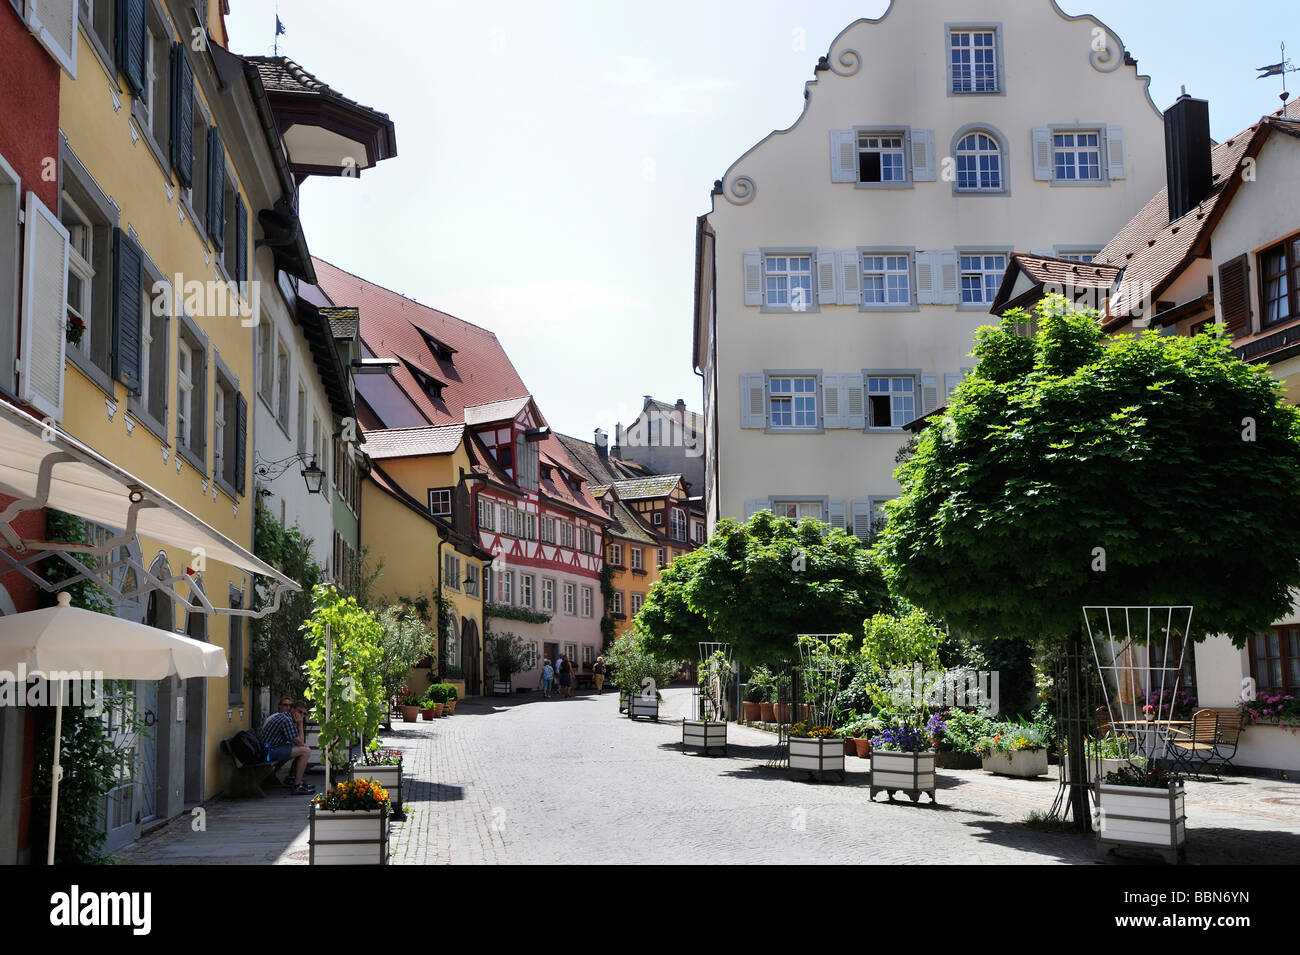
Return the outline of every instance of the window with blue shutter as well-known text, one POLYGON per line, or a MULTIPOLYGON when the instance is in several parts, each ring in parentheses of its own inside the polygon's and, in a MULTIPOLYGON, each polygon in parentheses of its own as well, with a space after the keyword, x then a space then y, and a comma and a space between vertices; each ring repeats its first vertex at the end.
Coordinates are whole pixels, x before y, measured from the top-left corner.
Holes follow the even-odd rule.
POLYGON ((145 0, 117 0, 116 36, 115 41, 116 64, 127 80, 131 92, 137 96, 142 96, 146 87, 147 29, 145 0))
POLYGON ((234 225, 235 231, 234 242, 236 258, 234 280, 241 283, 247 281, 249 276, 247 245, 248 217, 246 205, 240 196, 236 193, 234 197, 235 203, 235 210, 234 225))
POLYGON ((194 81, 193 71, 184 52, 184 44, 172 43, 172 72, 171 163, 182 186, 189 187, 193 185, 194 146, 193 131, 193 104, 194 81))
POLYGON ((143 299, 143 256, 138 244, 125 232, 118 228, 115 233, 114 251, 113 338, 113 376, 124 384, 130 393, 138 393, 140 389, 143 299))
POLYGON ((247 429, 248 409, 247 402, 242 393, 238 393, 236 397, 237 410, 236 415, 235 450, 235 482, 236 490, 242 495, 245 491, 245 481, 247 446, 247 429))
POLYGON ((207 201, 206 210, 207 230, 218 250, 224 249, 225 217, 224 209, 225 191, 225 153, 219 130, 214 126, 209 128, 207 137, 208 149, 207 201))

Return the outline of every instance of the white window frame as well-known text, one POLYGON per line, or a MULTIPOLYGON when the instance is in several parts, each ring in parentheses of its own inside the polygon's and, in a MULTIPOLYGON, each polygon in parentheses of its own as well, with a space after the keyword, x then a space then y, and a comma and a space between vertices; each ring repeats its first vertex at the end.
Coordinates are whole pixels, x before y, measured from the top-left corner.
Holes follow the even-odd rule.
POLYGON ((190 448, 192 435, 193 405, 194 392, 192 375, 194 366, 194 350, 191 344, 181 336, 178 340, 177 359, 178 394, 177 421, 177 441, 180 446, 190 448))
POLYGON ((809 371, 791 372, 770 372, 766 373, 766 395, 768 430, 780 432, 810 432, 820 430, 822 425, 821 412, 821 374, 809 371), (777 402, 789 405, 790 424, 777 423, 777 402), (795 382, 811 382, 811 389, 795 390, 795 382), (777 383, 783 385, 788 382, 790 391, 775 391, 777 383), (803 402, 803 407, 796 407, 797 402, 803 402), (810 398, 812 403, 811 408, 806 405, 810 398), (807 419, 811 413, 811 424, 807 419))
POLYGON ((859 254, 860 280, 859 304, 865 309, 890 311, 913 308, 916 304, 914 285, 913 255, 908 251, 878 250, 861 250, 859 254), (880 301, 868 300, 868 281, 880 280, 880 301), (897 281, 901 275, 901 283, 897 281))
POLYGON ((817 273, 817 249, 810 247, 776 247, 759 249, 759 258, 761 269, 761 311, 779 313, 803 313, 819 311, 817 273), (785 280, 784 301, 779 301, 781 289, 775 297, 769 293, 769 280, 785 280), (791 259, 808 261, 808 270, 791 268, 791 259), (804 286, 805 278, 807 282, 806 292, 804 286), (801 298, 796 301, 796 292, 801 298))
POLYGON ((520 606, 528 608, 532 608, 534 604, 535 579, 535 575, 520 572, 520 588, 519 592, 520 600, 520 606))
POLYGON ((506 570, 499 573, 499 583, 498 602, 504 604, 509 605, 513 603, 514 589, 514 571, 506 570))
POLYGON ((543 578, 542 583, 542 611, 553 613, 555 610, 555 587, 556 581, 552 578, 543 578))
POLYGON ((453 488, 449 487, 429 488, 429 507, 431 516, 449 517, 452 513, 453 488), (445 498, 445 509, 442 509, 441 503, 445 498))
POLYGON ((854 146, 857 165, 856 185, 869 188, 902 188, 912 185, 912 172, 909 160, 910 140, 908 128, 855 128, 854 146), (864 154, 880 154, 880 180, 862 180, 863 166, 862 158, 864 154), (897 165, 893 162, 886 163, 886 157, 897 158, 897 165), (891 178, 884 178, 887 166, 891 173, 891 178))
POLYGON ((679 508, 672 508, 670 514, 670 533, 674 540, 686 542, 687 538, 687 520, 684 512, 679 508))
POLYGON ((466 581, 464 585, 464 592, 468 595, 473 596, 477 596, 479 592, 479 567, 466 560, 466 581))
POLYGON ((629 547, 629 565, 632 570, 644 570, 644 549, 641 547, 629 547))
POLYGON ((594 593, 591 587, 585 586, 581 588, 582 612, 582 617, 589 618, 593 616, 594 598, 594 593))
POLYGON ((632 592, 630 595, 630 613, 634 616, 644 607, 645 594, 638 592, 632 592))
POLYGON ((1010 252, 1002 250, 958 249, 958 267, 959 307, 970 309, 987 310, 994 300, 1006 270, 1010 252), (967 300, 966 279, 979 275, 979 285, 982 297, 978 299, 967 300), (989 258, 1001 258, 1001 269, 989 266, 989 258), (996 275, 996 281, 990 283, 989 277, 996 275), (968 259, 973 260, 968 267, 968 259))
POLYGON ((616 615, 623 614, 623 591, 617 590, 612 591, 611 613, 616 615))
POLYGON ((922 397, 919 376, 906 373, 871 374, 865 378, 867 430, 878 430, 897 431, 921 414, 922 397), (890 398, 890 423, 880 424, 874 421, 874 404, 872 396, 886 396, 890 398), (906 399, 909 394, 907 390, 898 386, 904 383, 910 383, 913 412, 909 417, 906 410, 906 399), (887 386, 887 390, 872 390, 882 388, 882 381, 887 386))
MULTIPOLYGON (((70 348, 77 349, 84 359, 93 363, 93 342, 96 329, 94 319, 94 281, 96 274, 94 266, 94 225, 78 203, 65 190, 61 196, 61 221, 69 233, 68 285, 70 294, 73 278, 79 282, 82 292, 79 308, 74 308, 71 293, 66 304, 69 313, 81 319, 85 327, 81 341, 77 344, 69 343, 70 348), (76 220, 70 225, 69 218, 76 220)), ((105 334, 105 329, 98 329, 100 334, 105 334)))
POLYGON ((457 592, 461 591, 460 566, 460 558, 453 552, 444 552, 443 586, 457 592))
POLYGON ((609 549, 610 557, 610 563, 615 566, 623 566, 623 549, 621 544, 614 543, 610 545, 609 549))
POLYGON ((1002 26, 998 23, 945 23, 946 38, 945 45, 946 88, 948 96, 1006 95, 1002 26), (990 49, 991 57, 980 59, 991 59, 992 72, 991 85, 987 70, 982 71, 983 77, 977 76, 976 50, 990 49), (956 54, 959 49, 969 51, 966 61, 959 69, 956 54), (991 43, 976 43, 975 36, 991 37, 991 43), (959 44, 954 42, 956 37, 969 37, 971 42, 959 44))
POLYGON ((1006 193, 1005 162, 1002 141, 992 130, 980 127, 962 131, 957 137, 953 151, 955 166, 954 191, 959 194, 1006 193), (975 185, 962 185, 963 160, 973 161, 975 169, 966 171, 967 175, 975 175, 975 185), (991 159, 989 173, 993 171, 991 167, 996 166, 996 184, 985 184, 984 159, 991 159), (963 148, 962 144, 973 138, 976 146, 963 148))
POLYGON ((657 563, 659 570, 667 566, 667 548, 659 547, 657 550, 657 563))
POLYGON ((1101 184, 1107 182, 1106 141, 1106 128, 1102 126, 1093 127, 1081 126, 1076 128, 1054 127, 1050 130, 1052 149, 1052 183, 1071 185, 1101 184), (1079 157, 1088 154, 1096 154, 1096 177, 1060 176, 1062 164, 1057 155, 1068 155, 1072 161, 1070 167, 1077 172, 1080 168, 1079 157), (1078 142, 1079 136, 1096 136, 1096 145, 1081 146, 1078 142), (1072 141, 1067 144, 1058 143, 1058 140, 1068 138, 1072 141))
POLYGON ((563 596, 564 614, 571 616, 576 616, 576 585, 570 582, 565 582, 563 586, 563 596))
POLYGON ((768 503, 768 507, 775 517, 783 517, 795 520, 810 519, 821 521, 826 519, 826 504, 824 499, 819 497, 804 498, 800 497, 784 498, 772 498, 768 503))
POLYGON ((277 393, 276 419, 287 435, 289 431, 290 421, 290 400, 291 360, 289 348, 282 337, 276 335, 277 348, 276 359, 277 393))

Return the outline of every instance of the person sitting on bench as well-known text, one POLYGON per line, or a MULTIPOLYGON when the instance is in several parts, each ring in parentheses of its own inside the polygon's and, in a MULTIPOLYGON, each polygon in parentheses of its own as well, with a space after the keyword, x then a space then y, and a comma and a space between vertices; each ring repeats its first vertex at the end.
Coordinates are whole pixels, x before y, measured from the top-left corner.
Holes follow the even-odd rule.
POLYGON ((303 725, 308 709, 307 702, 299 701, 287 711, 278 712, 267 719, 260 733, 261 742, 268 748, 268 762, 282 762, 292 758, 294 762, 294 795, 312 794, 316 788, 302 781, 311 751, 305 743, 303 725))

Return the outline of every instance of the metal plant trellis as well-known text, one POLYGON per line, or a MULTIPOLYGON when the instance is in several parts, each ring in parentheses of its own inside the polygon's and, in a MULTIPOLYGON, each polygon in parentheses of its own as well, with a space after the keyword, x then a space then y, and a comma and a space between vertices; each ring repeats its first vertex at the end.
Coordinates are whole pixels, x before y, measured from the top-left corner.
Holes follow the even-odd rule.
POLYGON ((728 689, 734 682, 734 663, 731 644, 718 642, 699 642, 699 669, 694 687, 695 719, 725 722, 728 689))
POLYGON ((836 645, 842 635, 836 634, 800 634, 797 641, 800 655, 797 683, 801 692, 803 710, 794 714, 795 721, 805 720, 815 725, 833 727, 838 723, 837 701, 840 692, 845 663, 843 648, 836 645))

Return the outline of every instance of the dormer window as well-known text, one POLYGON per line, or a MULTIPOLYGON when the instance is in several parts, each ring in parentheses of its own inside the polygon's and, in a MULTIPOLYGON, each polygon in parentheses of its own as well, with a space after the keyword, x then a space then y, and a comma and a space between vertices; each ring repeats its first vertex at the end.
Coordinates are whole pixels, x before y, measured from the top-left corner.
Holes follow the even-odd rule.
POLYGON ((442 393, 447 383, 433 377, 411 363, 402 359, 405 365, 415 379, 418 385, 432 401, 442 401, 442 393))
POLYGON ((457 350, 428 332, 421 328, 419 331, 427 346, 438 360, 449 364, 453 364, 453 357, 457 350))

